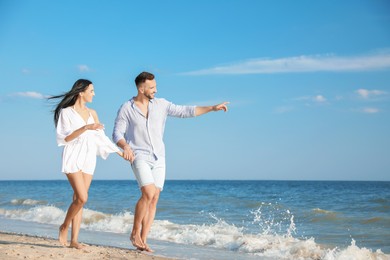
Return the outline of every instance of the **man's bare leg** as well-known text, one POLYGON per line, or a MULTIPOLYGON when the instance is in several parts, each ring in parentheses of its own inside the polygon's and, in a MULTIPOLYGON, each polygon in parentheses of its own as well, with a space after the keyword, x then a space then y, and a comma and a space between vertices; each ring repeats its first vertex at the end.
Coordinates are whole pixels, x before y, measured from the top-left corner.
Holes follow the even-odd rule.
POLYGON ((154 184, 150 184, 152 185, 147 185, 141 188, 142 195, 136 205, 135 212, 133 227, 133 229, 130 236, 130 240, 135 247, 141 249, 145 249, 145 245, 142 240, 141 235, 141 231, 143 220, 147 214, 150 206, 150 204, 155 194, 156 190, 156 188, 154 184))
POLYGON ((143 242, 145 246, 145 250, 149 252, 154 252, 147 244, 147 237, 150 231, 150 230, 155 218, 157 205, 160 194, 160 189, 156 187, 155 195, 150 203, 148 211, 144 218, 142 222, 142 226, 141 237, 143 242))

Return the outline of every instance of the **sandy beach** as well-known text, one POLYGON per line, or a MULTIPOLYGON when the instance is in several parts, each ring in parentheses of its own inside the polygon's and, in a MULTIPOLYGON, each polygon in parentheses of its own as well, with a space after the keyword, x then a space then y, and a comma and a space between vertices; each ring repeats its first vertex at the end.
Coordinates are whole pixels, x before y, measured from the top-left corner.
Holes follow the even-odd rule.
POLYGON ((168 258, 157 256, 129 249, 125 249, 98 245, 88 245, 83 249, 79 250, 61 246, 55 239, 32 236, 0 232, 0 259, 60 259, 119 259, 162 260, 167 260, 168 258))

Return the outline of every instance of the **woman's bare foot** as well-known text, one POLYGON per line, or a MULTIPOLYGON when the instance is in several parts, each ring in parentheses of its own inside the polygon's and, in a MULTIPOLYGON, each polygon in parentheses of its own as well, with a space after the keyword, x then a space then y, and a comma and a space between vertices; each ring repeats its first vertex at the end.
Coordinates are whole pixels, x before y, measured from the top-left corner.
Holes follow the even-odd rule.
POLYGON ((67 244, 67 238, 68 232, 68 228, 62 224, 59 229, 59 236, 58 238, 59 242, 62 246, 66 246, 67 244))
POLYGON ((85 247, 86 246, 77 242, 71 242, 69 247, 71 248, 80 249, 84 249, 85 247))
POLYGON ((140 237, 141 236, 131 235, 130 238, 130 240, 134 247, 135 247, 140 250, 145 250, 145 246, 140 237))
POLYGON ((145 245, 145 246, 144 250, 148 252, 152 253, 155 251, 153 250, 146 244, 145 245))
POLYGON ((144 243, 145 247, 143 248, 137 247, 137 250, 142 251, 150 252, 151 253, 156 252, 150 248, 146 243, 144 243))

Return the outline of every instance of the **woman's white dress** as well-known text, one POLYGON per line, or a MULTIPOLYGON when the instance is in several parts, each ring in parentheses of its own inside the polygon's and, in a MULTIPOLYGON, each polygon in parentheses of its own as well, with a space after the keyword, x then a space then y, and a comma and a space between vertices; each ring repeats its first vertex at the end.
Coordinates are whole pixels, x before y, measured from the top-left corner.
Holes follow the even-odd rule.
POLYGON ((88 130, 70 142, 65 141, 66 137, 76 130, 86 125, 95 123, 93 116, 90 113, 87 123, 72 107, 68 107, 61 110, 57 126, 57 140, 58 146, 64 146, 62 162, 62 172, 67 173, 74 173, 80 171, 92 175, 94 172, 96 164, 96 156, 98 155, 105 159, 107 158, 110 153, 119 152, 118 148, 105 134, 103 130, 88 130))

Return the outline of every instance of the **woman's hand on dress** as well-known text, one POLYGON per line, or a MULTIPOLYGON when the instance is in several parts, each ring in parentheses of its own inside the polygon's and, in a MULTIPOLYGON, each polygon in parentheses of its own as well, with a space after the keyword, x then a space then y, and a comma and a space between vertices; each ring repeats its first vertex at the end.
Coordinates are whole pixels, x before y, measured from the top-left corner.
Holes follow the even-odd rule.
POLYGON ((99 130, 104 129, 104 125, 99 123, 95 123, 93 124, 89 124, 85 126, 85 129, 88 130, 99 130))

